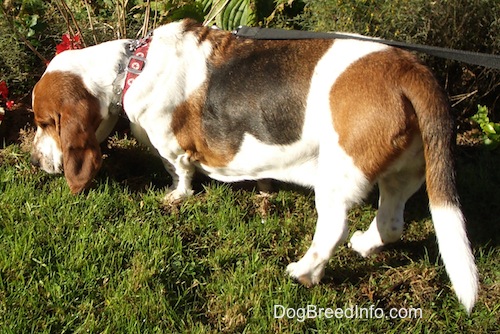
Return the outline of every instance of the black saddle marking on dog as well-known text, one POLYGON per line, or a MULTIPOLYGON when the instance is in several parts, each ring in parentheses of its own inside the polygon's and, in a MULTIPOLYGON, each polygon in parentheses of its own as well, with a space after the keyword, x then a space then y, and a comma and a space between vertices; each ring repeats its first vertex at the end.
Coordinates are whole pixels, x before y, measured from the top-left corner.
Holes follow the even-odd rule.
POLYGON ((232 149, 238 149, 246 132, 264 143, 274 145, 285 145, 294 143, 300 139, 304 122, 306 102, 312 75, 317 62, 331 42, 319 43, 288 41, 256 41, 250 45, 246 44, 240 48, 234 48, 231 59, 219 66, 209 65, 209 78, 206 99, 202 115, 202 123, 206 136, 215 142, 228 143, 232 149))

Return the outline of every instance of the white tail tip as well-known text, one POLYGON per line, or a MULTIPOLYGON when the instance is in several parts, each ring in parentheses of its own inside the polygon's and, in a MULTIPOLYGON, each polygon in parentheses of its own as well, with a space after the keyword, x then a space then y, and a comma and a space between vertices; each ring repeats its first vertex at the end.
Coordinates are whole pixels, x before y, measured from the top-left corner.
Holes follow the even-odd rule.
POLYGON ((470 313, 477 299, 478 291, 479 287, 477 270, 466 231, 464 218, 459 208, 453 205, 445 206, 431 206, 431 212, 440 251, 445 267, 459 301, 463 304, 469 314, 470 313))

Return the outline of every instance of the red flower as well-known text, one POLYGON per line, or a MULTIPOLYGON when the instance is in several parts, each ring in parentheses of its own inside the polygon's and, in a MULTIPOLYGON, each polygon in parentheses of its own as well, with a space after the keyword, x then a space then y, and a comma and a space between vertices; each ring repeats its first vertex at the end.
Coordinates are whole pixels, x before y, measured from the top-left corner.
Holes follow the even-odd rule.
POLYGON ((8 88, 5 82, 6 81, 0 81, 0 97, 7 99, 8 97, 8 88))
POLYGON ((56 46, 56 55, 63 52, 67 50, 77 49, 81 49, 82 47, 79 34, 72 37, 68 34, 63 34, 62 37, 62 42, 56 46))
POLYGON ((5 81, 0 81, 0 101, 5 100, 6 106, 8 110, 11 110, 14 104, 14 101, 12 100, 7 100, 8 99, 9 91, 7 85, 5 81))
POLYGON ((8 110, 12 110, 13 104, 14 106, 14 101, 12 100, 8 100, 10 101, 6 101, 6 106, 8 110))

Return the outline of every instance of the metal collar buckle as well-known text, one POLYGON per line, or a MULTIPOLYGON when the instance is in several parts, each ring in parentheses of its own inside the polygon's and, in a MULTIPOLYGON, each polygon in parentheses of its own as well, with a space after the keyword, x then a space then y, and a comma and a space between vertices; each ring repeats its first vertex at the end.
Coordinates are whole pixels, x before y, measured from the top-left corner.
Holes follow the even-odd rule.
POLYGON ((126 69, 127 72, 137 75, 141 73, 143 69, 146 65, 147 61, 145 57, 136 55, 132 55, 129 57, 129 61, 127 66, 126 69))

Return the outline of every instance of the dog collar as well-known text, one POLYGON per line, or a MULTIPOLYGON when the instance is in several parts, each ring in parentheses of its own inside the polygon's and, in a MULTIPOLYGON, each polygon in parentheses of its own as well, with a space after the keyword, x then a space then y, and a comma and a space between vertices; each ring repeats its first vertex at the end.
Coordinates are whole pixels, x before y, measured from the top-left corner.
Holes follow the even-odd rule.
POLYGON ((123 106, 123 100, 126 93, 129 88, 133 83, 136 78, 141 74, 143 70, 146 65, 147 60, 146 60, 151 40, 152 40, 152 31, 147 36, 141 39, 133 41, 129 46, 128 52, 131 54, 128 59, 128 63, 125 69, 126 74, 123 88, 121 96, 121 103, 123 106))

